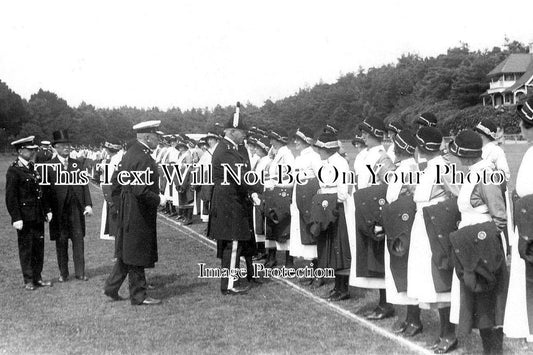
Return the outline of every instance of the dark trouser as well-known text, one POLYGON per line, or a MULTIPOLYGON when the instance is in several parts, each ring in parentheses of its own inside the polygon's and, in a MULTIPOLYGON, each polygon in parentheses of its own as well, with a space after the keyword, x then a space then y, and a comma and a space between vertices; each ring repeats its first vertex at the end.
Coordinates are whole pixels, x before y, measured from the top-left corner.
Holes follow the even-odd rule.
MULTIPOLYGON (((240 256, 242 249, 242 243, 237 241, 218 241, 219 245, 219 250, 223 251, 222 252, 221 259, 221 265, 222 269, 226 268, 230 270, 237 267, 240 256)), ((232 277, 228 278, 221 278, 221 291, 225 291, 234 287, 234 281, 229 279, 232 277)))
POLYGON ((44 250, 44 223, 24 222, 22 230, 17 230, 19 254, 20 263, 25 284, 35 282, 41 280, 41 273, 43 268, 44 250))
POLYGON ((113 269, 106 281, 104 289, 107 294, 112 295, 117 295, 120 288, 126 277, 128 275, 129 283, 129 290, 131 302, 132 305, 137 305, 142 303, 146 297, 146 290, 147 286, 144 267, 124 264, 121 259, 117 259, 113 269))
POLYGON ((80 212, 75 204, 71 204, 68 208, 68 213, 66 219, 61 227, 61 232, 59 237, 56 241, 57 256, 60 275, 65 278, 69 276, 68 263, 68 239, 72 240, 73 257, 75 273, 76 278, 85 276, 84 243, 84 239, 80 217, 80 212))

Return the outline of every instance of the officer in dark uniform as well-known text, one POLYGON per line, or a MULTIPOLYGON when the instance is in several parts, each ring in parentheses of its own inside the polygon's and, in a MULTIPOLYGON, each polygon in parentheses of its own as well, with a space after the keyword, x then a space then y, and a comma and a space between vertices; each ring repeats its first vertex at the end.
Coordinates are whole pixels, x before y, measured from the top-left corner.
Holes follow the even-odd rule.
MULTIPOLYGON (((223 184, 225 174, 223 164, 237 172, 237 166, 241 163, 241 178, 250 168, 245 152, 239 150, 239 145, 243 143, 247 130, 239 111, 239 103, 237 109, 234 115, 224 127, 225 135, 218 145, 213 153, 212 161, 213 179, 213 188, 207 236, 217 241, 217 257, 221 259, 222 269, 231 270, 236 268, 241 255, 245 256, 248 280, 252 280, 252 258, 256 251, 253 227, 252 201, 259 204, 257 195, 261 187, 248 185, 242 180, 240 184, 230 177, 228 179, 228 184, 223 184)), ((221 292, 226 295, 244 294, 248 289, 235 286, 233 278, 223 278, 221 280, 221 292)))
POLYGON ((154 305, 162 302, 158 299, 148 297, 146 291, 149 287, 146 282, 145 268, 153 268, 158 259, 156 222, 157 218, 157 209, 159 205, 165 205, 166 201, 165 197, 161 194, 158 186, 159 176, 156 163, 150 152, 157 147, 158 137, 156 130, 161 121, 146 121, 132 127, 137 133, 137 140, 133 141, 129 147, 112 178, 112 191, 113 205, 118 207, 118 216, 115 254, 116 260, 114 267, 105 284, 104 294, 114 300, 122 300, 118 292, 127 275, 129 279, 130 300, 132 305, 154 305), (136 185, 130 184, 132 178, 122 174, 133 171, 149 171, 146 181, 136 185), (118 173, 126 177, 126 181, 118 182, 118 173))
POLYGON ((42 176, 35 170, 33 161, 37 147, 33 142, 35 136, 30 136, 10 143, 17 149, 18 159, 8 168, 6 176, 6 205, 11 218, 13 227, 17 230, 19 252, 19 256, 26 290, 32 290, 40 286, 52 286, 51 282, 43 281, 41 277, 44 253, 44 222, 51 222, 52 214, 47 199, 43 197, 43 192, 40 184, 42 176))

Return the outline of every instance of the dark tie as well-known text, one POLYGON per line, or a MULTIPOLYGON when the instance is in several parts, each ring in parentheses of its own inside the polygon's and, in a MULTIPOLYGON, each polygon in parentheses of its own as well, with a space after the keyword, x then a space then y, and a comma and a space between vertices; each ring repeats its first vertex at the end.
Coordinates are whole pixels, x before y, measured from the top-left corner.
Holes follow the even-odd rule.
POLYGON ((34 172, 35 170, 34 163, 30 161, 28 164, 28 169, 31 171, 29 172, 34 172))

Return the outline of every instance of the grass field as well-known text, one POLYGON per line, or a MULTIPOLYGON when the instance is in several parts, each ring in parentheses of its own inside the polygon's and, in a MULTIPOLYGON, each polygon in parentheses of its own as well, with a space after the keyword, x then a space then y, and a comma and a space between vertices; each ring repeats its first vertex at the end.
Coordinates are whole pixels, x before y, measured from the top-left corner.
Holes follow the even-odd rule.
MULTIPOLYGON (((246 296, 222 296, 219 291, 219 279, 198 279, 198 263, 206 263, 210 268, 220 265, 211 246, 187 230, 176 226, 163 217, 159 219, 158 228, 159 244, 159 262, 154 269, 146 271, 149 281, 157 287, 150 295, 164 299, 161 306, 132 306, 127 302, 112 302, 102 294, 103 284, 112 267, 113 242, 98 240, 102 199, 101 193, 94 185, 91 189, 95 215, 88 220, 85 253, 88 282, 73 281, 30 292, 23 290, 15 233, 5 207, 0 210, 0 285, 2 300, 0 304, 0 353, 25 353, 97 354, 104 353, 262 353, 292 353, 387 354, 410 353, 409 349, 397 342, 386 338, 279 282, 269 281, 254 289, 246 296)), ((357 315, 373 307, 377 298, 377 291, 351 289, 352 299, 337 304, 357 315)), ((423 346, 432 341, 437 330, 437 317, 433 311, 423 311, 424 332, 412 341, 423 346)), ((43 277, 57 282, 58 274, 54 244, 47 239, 43 277)), ((477 333, 460 337, 460 348, 456 354, 478 353, 481 349, 477 333)), ((506 145, 512 173, 514 178, 526 145, 506 145)), ((520 340, 505 339, 505 349, 510 353, 529 353, 533 348, 520 340)), ((0 157, 0 195, 4 196, 5 172, 12 157, 0 157)), ((375 323, 385 329, 391 329, 394 319, 375 323)), ((191 228, 201 234, 206 226, 198 222, 191 228)), ((316 290, 308 290, 319 296, 329 290, 329 286, 316 290)), ((127 296, 127 287, 123 286, 120 294, 127 296)))

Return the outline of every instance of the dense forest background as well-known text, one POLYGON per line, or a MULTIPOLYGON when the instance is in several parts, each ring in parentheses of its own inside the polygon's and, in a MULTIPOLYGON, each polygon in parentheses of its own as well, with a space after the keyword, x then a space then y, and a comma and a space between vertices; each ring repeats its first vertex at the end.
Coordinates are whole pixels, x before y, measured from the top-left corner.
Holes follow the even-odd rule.
MULTIPOLYGON (((303 88, 291 96, 275 101, 268 100, 260 107, 248 103, 241 108, 249 124, 267 128, 281 128, 289 131, 305 126, 317 132, 328 122, 340 128, 341 138, 351 139, 355 128, 363 119, 373 116, 383 118, 387 121, 398 120, 409 126, 421 112, 432 111, 439 119, 439 126, 444 134, 472 125, 484 117, 488 117, 504 127, 506 133, 519 133, 518 121, 514 114, 514 107, 496 108, 482 106, 480 95, 489 87, 488 72, 512 53, 528 53, 528 47, 519 42, 506 39, 502 46, 483 51, 471 51, 467 44, 462 44, 436 57, 424 58, 411 54, 402 55, 396 63, 345 74, 332 84, 319 83, 310 88, 303 88)), ((157 108, 143 109, 134 107, 98 108, 84 102, 77 107, 70 107, 65 100, 51 92, 41 89, 27 100, 23 99, 0 80, 0 149, 5 150, 13 139, 28 135, 35 135, 39 139, 51 139, 52 132, 59 129, 68 129, 74 142, 87 145, 98 145, 106 140, 125 141, 133 136, 132 125, 144 120, 157 119, 162 121, 161 129, 166 133, 203 133, 216 122, 224 123, 234 111, 234 107, 196 108, 184 111, 179 108, 173 108, 163 111, 157 108)), ((247 98, 235 98, 243 101, 247 98)))

